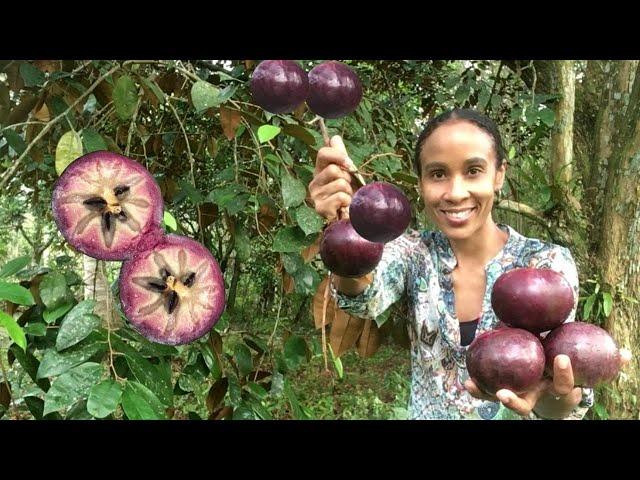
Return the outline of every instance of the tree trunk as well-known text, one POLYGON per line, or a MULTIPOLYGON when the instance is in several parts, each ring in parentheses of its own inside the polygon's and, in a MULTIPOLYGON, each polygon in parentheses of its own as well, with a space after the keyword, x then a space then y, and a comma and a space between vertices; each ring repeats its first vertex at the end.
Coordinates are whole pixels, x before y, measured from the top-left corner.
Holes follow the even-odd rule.
POLYGON ((640 299, 640 187, 637 180, 640 170, 640 114, 637 106, 640 101, 640 75, 635 71, 640 68, 637 61, 617 62, 616 86, 612 91, 614 123, 613 135, 611 139, 611 157, 608 167, 602 220, 599 225, 602 235, 598 256, 604 284, 614 297, 614 307, 604 326, 621 346, 630 348, 633 354, 631 362, 615 382, 613 391, 603 392, 605 406, 611 418, 639 418, 636 396, 640 388, 640 309, 638 305, 630 302, 626 298, 640 299), (633 89, 628 88, 633 83, 633 89))
POLYGON ((114 322, 116 315, 113 315, 113 310, 108 310, 112 306, 109 301, 111 297, 108 283, 102 271, 99 261, 89 256, 83 255, 83 274, 82 276, 84 288, 84 300, 95 300, 96 304, 94 309, 94 313, 102 318, 104 327, 107 328, 107 320, 111 314, 112 329, 114 329, 119 322, 114 322))
POLYGON ((573 148, 575 100, 575 74, 573 61, 553 61, 553 77, 556 88, 561 97, 555 108, 556 120, 552 130, 551 139, 551 182, 553 196, 557 205, 562 206, 553 212, 554 217, 551 230, 554 242, 571 247, 574 254, 579 260, 585 260, 588 256, 585 239, 586 224, 580 203, 575 197, 571 189, 571 184, 573 177, 573 148))

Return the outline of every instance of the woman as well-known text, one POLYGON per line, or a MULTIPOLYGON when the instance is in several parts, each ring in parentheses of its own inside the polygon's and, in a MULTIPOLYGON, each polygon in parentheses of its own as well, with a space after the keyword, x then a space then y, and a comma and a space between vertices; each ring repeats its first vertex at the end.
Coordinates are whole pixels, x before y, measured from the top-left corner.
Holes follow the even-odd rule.
MULTIPOLYGON (((382 259, 374 271, 364 277, 352 279, 333 276, 332 291, 340 308, 363 318, 374 318, 382 313, 393 303, 404 297, 409 304, 409 333, 411 341, 412 379, 409 413, 411 419, 516 418, 582 418, 593 402, 593 391, 574 386, 569 357, 560 354, 555 360, 553 381, 546 378, 530 391, 519 396, 504 388, 491 397, 483 394, 469 377, 465 364, 465 350, 477 334, 496 328, 499 322, 491 307, 491 292, 494 282, 502 273, 517 267, 551 268, 564 274, 574 290, 576 303, 567 321, 574 321, 578 295, 578 278, 575 264, 570 252, 564 247, 522 236, 509 226, 494 223, 492 209, 496 195, 503 186, 506 169, 506 155, 497 126, 483 114, 470 109, 457 109, 444 113, 428 122, 418 140, 414 160, 426 213, 440 231, 410 231, 386 245, 382 259)), ((317 212, 329 220, 336 219, 340 208, 349 206, 354 190, 348 170, 354 169, 341 138, 336 136, 331 141, 331 146, 318 151, 314 178, 308 187, 317 212)))

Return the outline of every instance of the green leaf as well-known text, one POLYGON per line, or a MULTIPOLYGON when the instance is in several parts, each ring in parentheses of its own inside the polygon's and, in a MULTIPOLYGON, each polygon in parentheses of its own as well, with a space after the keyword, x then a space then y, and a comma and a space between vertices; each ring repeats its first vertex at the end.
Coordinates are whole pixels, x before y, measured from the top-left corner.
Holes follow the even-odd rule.
POLYGON ((169 345, 165 345, 149 341, 146 338, 129 328, 121 328, 118 332, 119 337, 132 340, 138 344, 140 354, 145 357, 156 357, 173 356, 179 353, 175 347, 169 345))
POLYGON ((63 274, 56 272, 51 272, 44 276, 40 284, 40 297, 47 308, 52 309, 65 303, 66 303, 69 298, 69 292, 65 278, 63 274))
POLYGON ((107 144, 100 134, 95 130, 91 128, 85 128, 82 132, 82 141, 84 148, 85 153, 90 153, 96 151, 108 150, 107 144))
POLYGON ((24 397, 24 401, 31 414, 38 420, 42 419, 43 415, 44 405, 44 400, 34 396, 28 396, 24 397))
POLYGON ((242 194, 246 193, 247 189, 242 185, 233 183, 221 188, 219 188, 213 191, 207 196, 207 200, 211 201, 216 204, 221 208, 229 209, 240 201, 238 197, 242 194))
POLYGON ((509 151, 508 154, 508 159, 511 160, 515 157, 516 151, 515 147, 512 146, 509 151))
POLYGON ((305 233, 298 227, 282 227, 277 233, 274 239, 272 250, 275 252, 299 252, 313 243, 315 240, 314 236, 305 236, 305 233))
POLYGON ((26 350, 26 338, 25 334, 23 330, 17 323, 13 318, 6 313, 0 310, 0 326, 4 327, 7 331, 11 339, 24 350, 26 350))
POLYGON ((234 358, 239 370, 240 377, 244 377, 253 370, 253 365, 252 356, 251 352, 247 346, 241 343, 236 345, 234 358))
POLYGON ((8 283, 0 280, 0 300, 7 300, 13 303, 21 305, 34 305, 35 302, 30 291, 20 285, 8 283))
POLYGON ((239 406, 242 400, 242 394, 241 387, 238 381, 233 375, 228 378, 228 389, 229 399, 231 406, 235 407, 239 406))
POLYGON ((55 167, 57 175, 61 175, 68 165, 78 158, 83 155, 83 149, 82 140, 79 134, 71 130, 62 135, 58 142, 55 153, 55 167))
POLYGON ((213 378, 217 381, 221 376, 222 372, 217 359, 212 349, 211 345, 207 343, 208 344, 200 344, 200 348, 203 359, 213 378))
POLYGON ((304 410, 300 405, 298 400, 287 378, 284 378, 284 392, 291 406, 294 419, 300 420, 309 419, 309 417, 304 410))
POLYGON ((12 130, 4 130, 3 134, 9 146, 19 155, 20 155, 25 151, 27 146, 23 139, 19 134, 12 130))
POLYGON ((246 230, 244 227, 239 227, 236 229, 235 240, 235 247, 237 258, 240 262, 246 262, 250 258, 251 254, 251 242, 246 230))
POLYGON ((112 336, 112 345, 118 351, 125 354, 126 361, 130 369, 136 380, 148 388, 168 407, 172 406, 173 398, 171 379, 166 377, 161 369, 161 364, 155 365, 148 360, 142 357, 138 351, 118 338, 112 336))
POLYGON ((84 398, 74 404, 68 411, 64 418, 66 420, 91 420, 95 419, 91 415, 87 410, 87 402, 84 398))
POLYGON ((285 207, 287 208, 296 207, 304 202, 306 195, 306 188, 302 182, 288 173, 285 173, 282 179, 281 189, 285 207))
POLYGON ((31 352, 24 350, 16 344, 12 344, 9 348, 20 364, 22 368, 37 385, 44 391, 48 390, 50 384, 48 379, 38 379, 37 374, 38 368, 40 363, 31 352))
POLYGON ((344 376, 344 373, 342 361, 341 361, 340 357, 336 357, 330 344, 328 347, 334 367, 335 368, 338 375, 338 378, 342 380, 344 376))
POLYGON ((84 342, 74 346, 64 352, 60 353, 53 349, 46 350, 38 368, 36 377, 39 379, 59 375, 84 362, 98 353, 106 351, 106 343, 97 335, 90 337, 84 342))
POLYGON ((596 295, 592 293, 587 299, 584 304, 583 311, 583 319, 588 320, 586 319, 590 318, 591 312, 596 299, 596 295))
POLYGON ((250 393, 254 395, 258 400, 265 398, 268 394, 268 392, 260 385, 254 382, 250 382, 246 385, 250 393))
POLYGON ((46 309, 43 313, 43 318, 45 322, 50 323, 55 322, 59 318, 65 315, 68 311, 72 309, 74 305, 74 301, 69 301, 51 309, 46 309))
POLYGON ((153 392, 143 385, 134 381, 128 381, 122 395, 122 406, 125 413, 130 420, 158 420, 167 418, 163 405, 153 392))
POLYGON ((286 272, 292 275, 299 269, 304 265, 304 261, 301 255, 296 253, 281 253, 281 259, 286 272))
POLYGON ((31 323, 25 326, 24 329, 25 334, 35 336, 46 336, 47 327, 45 323, 39 322, 35 323, 31 323))
POLYGON ((613 300, 611 294, 608 292, 603 292, 602 297, 603 295, 603 307, 604 315, 609 318, 610 312, 611 314, 613 304, 613 300))
POLYGON ((256 418, 253 410, 249 406, 243 403, 233 410, 232 420, 255 420, 256 418))
POLYGON ((165 210, 164 213, 163 218, 163 222, 165 226, 169 227, 172 231, 177 231, 177 222, 175 218, 170 212, 165 210))
POLYGON ((45 81, 45 76, 43 72, 39 69, 31 64, 27 62, 23 62, 20 66, 20 74, 24 81, 26 87, 41 86, 45 81))
POLYGON ((295 288, 296 292, 306 295, 310 295, 315 293, 321 280, 319 274, 309 265, 304 265, 294 273, 293 276, 295 284, 295 288))
POLYGON ((138 99, 138 92, 134 81, 129 75, 124 75, 117 80, 113 92, 113 101, 116 113, 119 118, 124 121, 132 118, 135 110, 138 99))
POLYGON ((141 78, 142 82, 152 91, 162 105, 165 103, 165 94, 155 82, 147 78, 141 78))
POLYGON ((297 369, 303 362, 307 360, 309 354, 309 350, 305 341, 302 337, 291 335, 284 344, 284 355, 289 368, 293 370, 297 369))
POLYGON ((544 123, 549 127, 553 127, 555 120, 555 113, 552 109, 546 108, 545 108, 539 112, 539 117, 542 121, 544 123))
POLYGON ((199 113, 209 108, 217 106, 220 104, 219 91, 215 86, 205 81, 199 81, 194 83, 191 90, 191 98, 196 111, 199 113))
POLYGON ((89 335, 92 331, 100 326, 102 320, 98 316, 93 314, 93 310, 96 302, 92 300, 85 300, 76 305, 65 317, 60 327, 56 340, 56 349, 60 351, 78 343, 89 335))
POLYGON ((61 375, 52 383, 51 387, 45 395, 44 415, 56 411, 69 407, 87 396, 92 386, 96 384, 100 379, 103 369, 101 365, 96 363, 85 363, 74 368, 61 375))
POLYGON ((266 124, 259 127, 257 132, 258 138, 260 143, 265 143, 271 140, 277 136, 281 132, 281 128, 272 125, 266 124))
POLYGON ((122 389, 120 385, 112 379, 108 379, 93 386, 90 391, 87 403, 87 410, 93 417, 100 418, 104 418, 116 410, 122 396, 122 389))
POLYGON ((0 278, 7 278, 17 273, 31 263, 31 256, 21 256, 10 261, 5 264, 0 270, 0 278))
POLYGON ((180 186, 183 193, 187 195, 194 205, 198 205, 204 201, 204 198, 200 191, 199 191, 190 183, 186 181, 179 181, 178 183, 180 186))
POLYGON ((229 100, 231 98, 232 98, 238 88, 238 85, 229 85, 220 91, 220 92, 217 99, 218 104, 222 104, 229 100))
POLYGON ((300 228, 304 231, 305 235, 310 235, 322 231, 324 224, 324 219, 313 209, 306 205, 302 205, 295 210, 295 218, 300 228))

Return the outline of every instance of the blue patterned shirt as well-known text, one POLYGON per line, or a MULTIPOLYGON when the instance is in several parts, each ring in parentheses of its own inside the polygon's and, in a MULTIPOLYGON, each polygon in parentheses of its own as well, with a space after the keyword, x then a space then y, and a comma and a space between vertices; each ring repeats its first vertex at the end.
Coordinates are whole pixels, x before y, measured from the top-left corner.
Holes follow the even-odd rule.
MULTIPOLYGON (((466 346, 461 346, 459 324, 455 311, 452 273, 457 261, 447 238, 442 232, 426 230, 421 232, 409 229, 404 235, 386 244, 382 258, 373 274, 373 281, 359 296, 351 297, 331 289, 340 308, 358 317, 375 319, 394 303, 405 297, 409 308, 408 328, 411 345, 412 372, 409 419, 519 419, 523 418, 500 403, 476 399, 467 392, 463 385, 468 376, 465 361, 466 346)), ((579 290, 577 270, 572 255, 566 248, 536 239, 524 237, 509 226, 501 224, 497 226, 510 235, 502 250, 486 264, 486 288, 476 335, 495 328, 499 322, 491 306, 491 292, 495 281, 502 273, 518 267, 550 268, 563 274, 574 289, 575 305, 566 322, 574 321, 579 290)), ((583 399, 568 418, 581 419, 593 402, 593 390, 583 388, 583 399)), ((533 412, 528 418, 536 419, 533 412)))

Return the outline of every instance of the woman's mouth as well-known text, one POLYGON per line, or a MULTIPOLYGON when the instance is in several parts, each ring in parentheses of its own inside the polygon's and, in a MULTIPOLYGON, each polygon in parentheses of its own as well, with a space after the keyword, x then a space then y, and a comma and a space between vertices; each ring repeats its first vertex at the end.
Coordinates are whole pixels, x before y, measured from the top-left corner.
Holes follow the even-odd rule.
POLYGON ((474 213, 477 209, 477 207, 471 207, 473 208, 459 209, 453 209, 439 210, 440 214, 453 226, 461 226, 465 224, 474 213))

